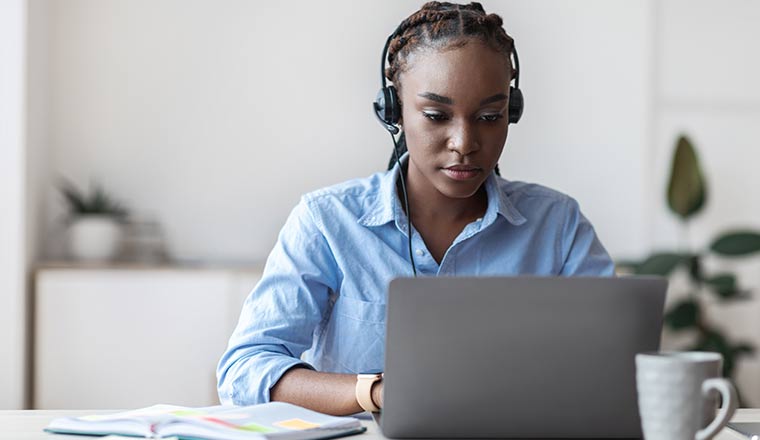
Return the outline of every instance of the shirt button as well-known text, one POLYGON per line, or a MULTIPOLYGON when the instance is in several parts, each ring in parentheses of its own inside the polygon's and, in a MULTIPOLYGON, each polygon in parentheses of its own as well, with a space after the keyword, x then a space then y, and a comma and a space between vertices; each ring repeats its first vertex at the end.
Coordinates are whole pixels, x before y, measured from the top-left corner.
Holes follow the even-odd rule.
POLYGON ((421 249, 417 249, 415 253, 416 253, 417 256, 422 256, 426 253, 421 249))
POLYGON ((482 216, 481 218, 477 218, 476 220, 477 222, 481 222, 482 220, 482 216))

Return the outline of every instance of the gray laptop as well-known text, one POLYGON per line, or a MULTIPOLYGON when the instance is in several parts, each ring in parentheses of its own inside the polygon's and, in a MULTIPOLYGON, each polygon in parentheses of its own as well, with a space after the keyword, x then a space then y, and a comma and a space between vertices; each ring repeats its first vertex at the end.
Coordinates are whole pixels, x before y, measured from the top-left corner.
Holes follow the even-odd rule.
POLYGON ((388 300, 383 411, 379 423, 385 437, 403 438, 641 438, 636 398, 634 354, 638 352, 658 350, 667 280, 652 277, 594 278, 539 277, 437 278, 396 279, 390 283, 388 300))

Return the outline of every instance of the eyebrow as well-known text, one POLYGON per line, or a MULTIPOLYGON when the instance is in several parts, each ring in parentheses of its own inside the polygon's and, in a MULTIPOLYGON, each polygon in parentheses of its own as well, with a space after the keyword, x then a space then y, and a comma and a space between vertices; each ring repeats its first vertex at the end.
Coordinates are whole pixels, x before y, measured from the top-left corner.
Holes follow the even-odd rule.
POLYGON ((481 101, 480 104, 481 106, 495 102, 496 102, 508 99, 507 95, 501 93, 492 96, 481 101))
MULTIPOLYGON (((418 96, 440 103, 448 105, 452 105, 454 103, 452 99, 447 97, 443 96, 430 92, 419 93, 418 96)), ((483 100, 480 103, 481 106, 495 102, 508 99, 508 98, 504 93, 499 93, 483 100)))

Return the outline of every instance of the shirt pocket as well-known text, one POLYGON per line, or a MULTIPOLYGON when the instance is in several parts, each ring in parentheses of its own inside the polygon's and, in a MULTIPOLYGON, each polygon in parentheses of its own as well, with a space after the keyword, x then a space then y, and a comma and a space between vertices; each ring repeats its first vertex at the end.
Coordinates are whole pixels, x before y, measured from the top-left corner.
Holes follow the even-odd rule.
POLYGON ((336 301, 325 338, 322 366, 328 371, 351 373, 382 371, 384 363, 385 335, 385 315, 386 307, 385 303, 370 302, 341 295, 336 301))
POLYGON ((340 295, 338 298, 334 307, 333 313, 352 320, 374 324, 379 324, 384 327, 386 316, 386 303, 371 302, 343 295, 340 295))

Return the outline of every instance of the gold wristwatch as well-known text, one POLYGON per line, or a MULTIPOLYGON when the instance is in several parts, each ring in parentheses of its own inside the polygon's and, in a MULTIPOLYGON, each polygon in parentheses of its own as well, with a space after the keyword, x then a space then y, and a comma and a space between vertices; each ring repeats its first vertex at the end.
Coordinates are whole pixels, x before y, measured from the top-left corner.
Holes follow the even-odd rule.
POLYGON ((357 375, 357 381, 355 391, 357 401, 363 410, 370 412, 377 412, 381 410, 373 401, 371 392, 373 384, 381 380, 383 375, 380 373, 372 373, 366 374, 362 373, 357 375))

